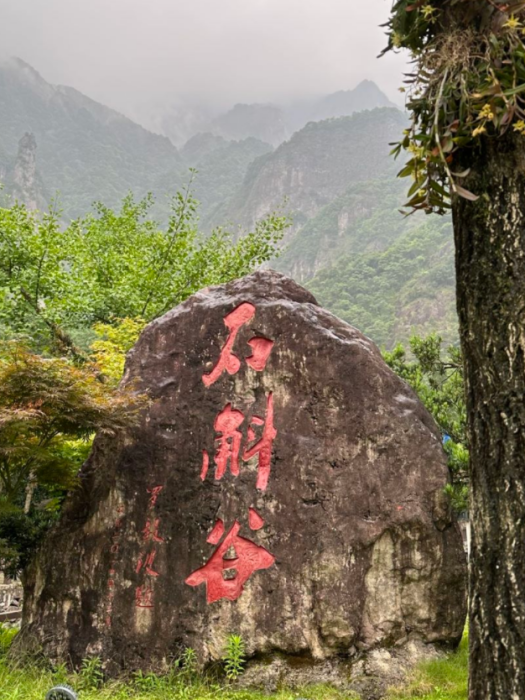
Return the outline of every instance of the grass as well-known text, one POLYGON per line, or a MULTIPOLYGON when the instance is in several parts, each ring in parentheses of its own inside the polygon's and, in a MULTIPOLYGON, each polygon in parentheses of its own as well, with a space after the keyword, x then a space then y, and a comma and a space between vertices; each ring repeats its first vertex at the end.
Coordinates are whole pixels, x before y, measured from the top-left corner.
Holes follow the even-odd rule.
MULTIPOLYGON (((14 633, 0 627, 0 700, 44 700, 47 691, 54 685, 66 682, 79 692, 79 700, 292 700, 300 698, 311 700, 355 700, 355 696, 325 685, 313 686, 296 691, 285 689, 271 695, 251 690, 236 690, 230 685, 220 685, 203 680, 189 668, 180 667, 166 677, 138 673, 128 682, 102 682, 97 661, 88 660, 78 674, 70 675, 63 666, 53 672, 34 665, 14 666, 7 661, 6 654, 14 633)), ((458 651, 441 660, 428 662, 418 667, 404 687, 390 691, 389 700, 467 700, 467 634, 465 636, 458 651)))
POLYGON ((391 692, 388 700, 410 700, 414 699, 423 700, 467 700, 468 694, 468 632, 466 631, 457 651, 443 659, 427 662, 418 667, 407 684, 402 688, 391 692))

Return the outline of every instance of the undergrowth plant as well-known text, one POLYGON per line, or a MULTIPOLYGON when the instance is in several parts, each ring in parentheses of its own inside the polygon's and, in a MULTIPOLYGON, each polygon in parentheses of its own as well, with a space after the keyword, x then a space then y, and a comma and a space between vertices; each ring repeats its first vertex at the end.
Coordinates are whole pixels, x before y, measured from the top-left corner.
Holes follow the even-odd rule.
POLYGON ((78 688, 84 690, 91 690, 98 689, 104 684, 104 674, 102 668, 101 657, 95 656, 83 659, 81 667, 78 675, 79 679, 78 688))
POLYGON ((228 636, 223 658, 224 666, 227 679, 232 681, 236 680, 244 672, 245 658, 245 646, 241 636, 232 634, 228 636))

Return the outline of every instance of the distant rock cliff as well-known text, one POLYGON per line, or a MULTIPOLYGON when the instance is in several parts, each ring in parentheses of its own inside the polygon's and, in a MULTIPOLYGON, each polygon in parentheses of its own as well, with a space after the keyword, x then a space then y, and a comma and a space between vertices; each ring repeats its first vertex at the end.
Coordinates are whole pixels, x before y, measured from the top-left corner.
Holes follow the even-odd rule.
POLYGON ((45 208, 47 202, 43 192, 44 188, 41 178, 37 170, 37 145, 35 137, 32 133, 27 133, 19 140, 19 148, 12 175, 12 187, 14 196, 32 210, 45 208))
POLYGON ((0 182, 5 186, 5 194, 24 204, 31 210, 44 209, 48 206, 48 197, 46 196, 44 184, 37 168, 37 144, 33 133, 25 133, 18 143, 18 152, 15 159, 0 155, 0 182))
POLYGON ((285 208, 294 218, 293 234, 322 208, 344 193, 352 183, 376 178, 388 173, 394 177, 397 166, 389 156, 390 144, 401 132, 405 124, 405 116, 394 108, 363 112, 347 117, 309 124, 272 153, 264 156, 255 161, 249 170, 243 185, 232 203, 229 213, 230 218, 248 228, 258 219, 279 208, 285 208))

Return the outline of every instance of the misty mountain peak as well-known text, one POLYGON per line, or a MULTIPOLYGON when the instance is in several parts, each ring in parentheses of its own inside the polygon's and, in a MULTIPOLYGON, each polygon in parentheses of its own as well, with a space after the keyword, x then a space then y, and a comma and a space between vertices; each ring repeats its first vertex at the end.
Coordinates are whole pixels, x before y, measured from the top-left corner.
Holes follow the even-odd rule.
POLYGON ((215 119, 212 125, 213 131, 227 139, 234 140, 243 140, 249 137, 253 137, 275 146, 285 140, 289 134, 283 109, 272 104, 255 103, 251 104, 238 103, 231 110, 215 119))
POLYGON ((396 107, 380 89, 374 81, 364 79, 353 89, 344 91, 344 90, 339 91, 325 97, 318 102, 313 109, 311 120, 317 121, 329 118, 345 116, 350 116, 357 112, 384 107, 396 107))

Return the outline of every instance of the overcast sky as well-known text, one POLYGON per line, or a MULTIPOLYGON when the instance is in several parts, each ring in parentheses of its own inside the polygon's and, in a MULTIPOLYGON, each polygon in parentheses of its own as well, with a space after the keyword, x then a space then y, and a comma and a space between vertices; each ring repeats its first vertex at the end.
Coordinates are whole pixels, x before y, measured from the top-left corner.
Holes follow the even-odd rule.
POLYGON ((400 103, 399 87, 405 59, 394 56, 375 59, 385 42, 384 30, 377 26, 386 21, 393 0, 0 0, 0 52, 7 55, 16 55, 33 65, 49 82, 70 85, 107 105, 126 111, 143 104, 161 104, 179 100, 225 106, 235 102, 284 101, 290 98, 316 95, 354 87, 363 78, 375 80, 391 99, 400 103))

